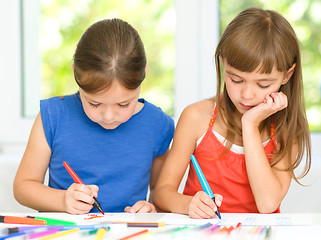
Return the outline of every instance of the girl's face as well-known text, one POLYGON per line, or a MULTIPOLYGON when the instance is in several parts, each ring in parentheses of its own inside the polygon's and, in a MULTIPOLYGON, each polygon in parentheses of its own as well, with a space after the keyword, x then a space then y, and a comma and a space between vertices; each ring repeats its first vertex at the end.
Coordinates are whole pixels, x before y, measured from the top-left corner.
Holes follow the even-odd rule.
POLYGON ((260 66, 252 72, 243 72, 231 66, 225 61, 223 61, 225 83, 228 94, 231 100, 235 106, 239 113, 244 114, 245 112, 261 103, 263 103, 265 96, 278 91, 281 85, 286 84, 292 75, 295 65, 286 74, 282 72, 277 71, 275 66, 270 74, 263 74, 259 72, 260 66))
POLYGON ((140 91, 140 87, 134 90, 129 90, 120 85, 116 79, 109 88, 101 91, 97 93, 88 93, 79 88, 79 92, 83 107, 86 114, 92 121, 97 123, 106 129, 115 129, 121 124, 129 120, 133 114, 137 113, 142 108, 139 108, 138 101, 140 91))

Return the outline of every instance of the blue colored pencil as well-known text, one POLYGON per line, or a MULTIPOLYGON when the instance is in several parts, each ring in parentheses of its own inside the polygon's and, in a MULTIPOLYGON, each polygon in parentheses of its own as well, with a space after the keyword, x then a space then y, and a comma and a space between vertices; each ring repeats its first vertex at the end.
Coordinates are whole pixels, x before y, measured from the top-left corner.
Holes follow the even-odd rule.
MULTIPOLYGON (((215 197, 204 175, 194 155, 191 155, 191 159, 198 177, 201 184, 204 192, 205 192, 211 197, 215 204, 215 197)), ((219 211, 219 207, 217 205, 217 211, 215 212, 217 216, 221 219, 221 216, 219 211)))

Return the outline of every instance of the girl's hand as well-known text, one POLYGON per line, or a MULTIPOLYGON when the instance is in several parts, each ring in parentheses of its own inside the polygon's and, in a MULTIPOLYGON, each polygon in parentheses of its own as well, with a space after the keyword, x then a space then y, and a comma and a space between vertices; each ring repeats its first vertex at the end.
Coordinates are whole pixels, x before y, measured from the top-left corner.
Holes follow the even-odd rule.
POLYGON ((215 194, 215 204, 214 202, 208 194, 207 194, 203 191, 198 191, 194 196, 191 201, 189 205, 188 215, 192 218, 214 218, 216 216, 217 206, 220 207, 222 202, 223 198, 220 194, 215 194))
POLYGON ((242 124, 246 123, 247 124, 254 124, 257 128, 261 122, 271 115, 286 108, 288 105, 287 97, 284 93, 280 92, 274 92, 269 95, 266 95, 263 102, 254 107, 243 114, 242 119, 242 124))
POLYGON ((92 209, 94 201, 93 197, 97 198, 98 190, 98 186, 94 185, 89 185, 79 184, 73 183, 66 191, 65 198, 66 212, 67 212, 71 214, 83 214, 87 213, 92 209))
POLYGON ((153 204, 152 204, 147 201, 137 201, 132 207, 128 206, 124 209, 124 212, 131 213, 155 213, 157 212, 153 204))

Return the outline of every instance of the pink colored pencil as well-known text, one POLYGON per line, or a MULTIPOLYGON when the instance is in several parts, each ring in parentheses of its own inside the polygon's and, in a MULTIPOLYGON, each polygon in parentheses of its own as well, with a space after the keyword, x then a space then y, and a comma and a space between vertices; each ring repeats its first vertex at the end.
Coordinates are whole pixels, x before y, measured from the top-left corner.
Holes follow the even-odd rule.
POLYGON ((31 239, 38 238, 53 234, 59 231, 59 229, 52 229, 47 231, 41 232, 30 234, 28 235, 28 239, 31 239))

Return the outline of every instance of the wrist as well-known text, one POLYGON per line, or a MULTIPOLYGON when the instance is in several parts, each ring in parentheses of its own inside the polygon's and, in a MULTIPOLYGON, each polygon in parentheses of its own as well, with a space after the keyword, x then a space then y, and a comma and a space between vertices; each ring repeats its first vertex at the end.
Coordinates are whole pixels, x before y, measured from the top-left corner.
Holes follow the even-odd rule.
POLYGON ((261 123, 257 122, 259 123, 251 121, 250 121, 245 118, 242 118, 241 121, 242 127, 242 131, 247 130, 256 130, 256 129, 258 130, 259 128, 259 124, 261 123))
POLYGON ((250 124, 245 122, 243 123, 242 121, 242 133, 243 139, 246 138, 250 137, 251 138, 255 136, 256 135, 260 135, 259 126, 255 124, 250 124))

